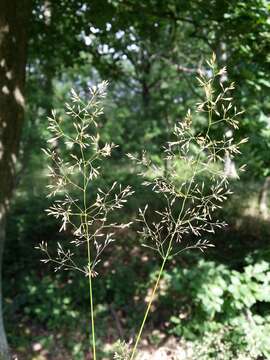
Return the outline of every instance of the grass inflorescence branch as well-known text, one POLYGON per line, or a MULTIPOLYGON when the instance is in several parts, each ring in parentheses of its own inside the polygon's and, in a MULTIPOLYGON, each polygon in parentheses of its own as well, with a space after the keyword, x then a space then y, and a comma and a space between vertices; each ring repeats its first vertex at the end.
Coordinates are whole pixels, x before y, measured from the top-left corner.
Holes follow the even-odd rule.
POLYGON ((90 98, 85 102, 72 88, 71 93, 71 102, 66 104, 65 119, 58 117, 54 110, 49 120, 49 128, 51 135, 47 143, 53 144, 57 143, 58 151, 49 147, 43 150, 50 160, 49 175, 51 182, 48 186, 49 192, 49 197, 57 197, 47 211, 48 214, 53 216, 61 221, 60 231, 71 230, 72 238, 68 245, 63 246, 59 241, 57 245, 57 251, 55 257, 50 253, 46 243, 40 243, 39 248, 45 255, 43 262, 50 262, 55 266, 55 270, 74 270, 83 274, 88 278, 89 290, 91 333, 91 338, 93 359, 96 360, 96 345, 94 311, 93 279, 98 273, 96 269, 102 258, 103 251, 115 240, 115 229, 129 226, 129 224, 114 223, 110 222, 110 213, 123 207, 129 197, 133 192, 130 186, 123 187, 115 181, 108 190, 98 189, 94 195, 91 185, 100 175, 100 169, 103 159, 110 156, 112 151, 116 146, 111 142, 101 146, 98 121, 103 112, 102 102, 106 95, 107 82, 103 82, 97 86, 90 88, 90 98), (77 248, 82 248, 85 253, 85 261, 83 265, 76 260, 77 248))
POLYGON ((176 123, 173 133, 174 139, 167 143, 164 152, 164 159, 170 167, 170 171, 163 172, 162 167, 157 166, 150 161, 151 156, 144 151, 142 157, 136 157, 131 154, 127 154, 137 165, 141 169, 140 174, 144 179, 142 184, 164 198, 166 206, 162 209, 153 211, 147 204, 144 209, 140 209, 138 221, 142 224, 139 234, 143 241, 143 245, 160 255, 162 262, 133 347, 131 353, 130 360, 134 360, 146 321, 149 315, 166 263, 184 251, 191 249, 198 249, 203 252, 213 245, 207 238, 207 234, 214 233, 217 228, 221 228, 225 226, 224 222, 214 218, 213 213, 218 209, 231 193, 229 186, 229 179, 224 169, 224 164, 228 156, 231 160, 240 152, 238 147, 248 139, 244 139, 237 143, 232 136, 227 140, 224 129, 230 129, 234 131, 238 129, 238 117, 242 112, 237 110, 232 103, 233 98, 231 94, 234 88, 233 82, 227 86, 222 83, 220 78, 226 73, 226 68, 217 69, 215 54, 207 63, 210 70, 206 73, 199 73, 197 80, 204 93, 203 101, 197 104, 195 113, 205 114, 206 122, 205 130, 195 134, 193 124, 194 115, 189 109, 184 120, 176 123), (187 175, 180 179, 179 170, 180 163, 187 171, 187 175), (155 221, 148 214, 155 212, 155 221))

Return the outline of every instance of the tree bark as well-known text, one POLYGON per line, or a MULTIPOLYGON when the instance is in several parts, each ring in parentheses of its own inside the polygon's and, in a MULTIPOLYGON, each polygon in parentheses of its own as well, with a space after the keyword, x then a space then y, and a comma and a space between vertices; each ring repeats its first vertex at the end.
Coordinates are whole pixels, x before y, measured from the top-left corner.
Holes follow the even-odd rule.
POLYGON ((270 176, 268 176, 266 177, 261 190, 259 194, 259 209, 260 213, 264 219, 267 219, 269 215, 268 204, 268 197, 270 186, 270 176))
MULTIPOLYGON (((26 66, 27 40, 27 25, 30 14, 30 0, 1 0, 0 3, 0 265, 2 268, 2 257, 5 240, 5 225, 6 215, 10 205, 10 201, 14 187, 18 153, 25 108, 24 89, 26 66)), ((2 289, 0 289, 1 302, 0 311, 0 360, 10 359, 9 351, 4 328, 2 312, 2 289)), ((0 279, 2 270, 0 267, 0 279)))
MULTIPOLYGON (((0 303, 0 359, 10 359, 10 357, 4 326, 3 317, 2 300, 0 303)), ((0 269, 2 268, 2 264, 3 252, 5 237, 5 225, 6 219, 5 208, 2 206, 0 209, 0 269)), ((2 277, 0 273, 0 299, 2 299, 2 277)))
MULTIPOLYGON (((231 157, 229 153, 225 155, 224 164, 224 173, 226 177, 233 179, 237 179, 239 178, 235 162, 231 157)), ((227 58, 228 60, 227 48, 226 43, 223 41, 218 37, 218 45, 216 48, 216 54, 218 62, 219 67, 227 66, 227 58)), ((221 77, 219 82, 224 83, 229 80, 228 79, 227 73, 224 73, 221 77)), ((232 130, 226 131, 226 128, 225 130, 225 134, 226 138, 230 138, 234 135, 232 130)))

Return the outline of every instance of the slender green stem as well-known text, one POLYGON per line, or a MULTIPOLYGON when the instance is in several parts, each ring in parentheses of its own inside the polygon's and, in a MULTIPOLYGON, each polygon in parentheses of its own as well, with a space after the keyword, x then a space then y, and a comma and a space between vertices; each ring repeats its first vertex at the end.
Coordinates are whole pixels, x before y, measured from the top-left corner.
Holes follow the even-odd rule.
MULTIPOLYGON (((135 344, 133 348, 130 360, 133 360, 140 340, 143 330, 146 321, 150 311, 154 297, 159 285, 160 281, 164 268, 165 265, 171 253, 173 240, 176 233, 177 226, 181 220, 182 214, 184 210, 186 202, 188 198, 191 187, 194 179, 197 172, 199 161, 201 153, 200 152, 197 156, 195 169, 189 184, 187 192, 184 198, 180 212, 178 216, 175 229, 172 235, 167 249, 166 254, 163 259, 163 261, 159 271, 158 277, 155 284, 154 288, 153 288, 149 302, 138 334, 136 340, 135 344)), ((210 120, 211 122, 211 117, 210 120)))
MULTIPOLYGON (((83 162, 84 183, 83 190, 84 213, 84 222, 87 242, 87 246, 88 268, 88 272, 89 290, 90 312, 91 322, 91 326, 92 342, 93 360, 96 360, 96 350, 95 329, 94 313, 93 292, 92 279, 91 256, 91 247, 89 235, 88 219, 87 208, 87 191, 88 179, 86 175, 87 171, 87 167, 85 159, 84 152, 82 146, 80 146, 81 154, 83 162)), ((91 345, 91 340, 90 342, 90 347, 91 345)), ((90 337, 91 339, 91 334, 90 337)))
MULTIPOLYGON (((146 321, 150 311, 155 295, 159 285, 160 281, 164 268, 172 249, 172 244, 176 230, 176 228, 173 233, 169 242, 169 244, 161 266, 159 272, 155 285, 152 291, 150 299, 142 322, 140 328, 139 332, 137 336, 136 341, 134 345, 130 359, 131 360, 133 360, 140 340, 143 330, 146 321)), ((189 186, 188 191, 184 199, 180 213, 177 220, 177 224, 180 221, 181 217, 190 189, 194 176, 193 174, 193 176, 189 186)))
MULTIPOLYGON (((89 235, 88 224, 87 214, 85 211, 85 224, 86 228, 87 244, 88 264, 88 271, 89 289, 90 309, 91 323, 92 343, 93 356, 93 360, 96 360, 96 351, 95 330, 94 313, 93 294, 92 279, 91 258, 91 251, 89 235)), ((85 209, 86 207, 86 191, 84 191, 84 197, 85 209)))
POLYGON ((92 344, 93 356, 93 360, 96 360, 96 350, 95 331, 94 312, 93 306, 94 308, 93 299, 92 278, 90 260, 91 260, 90 247, 90 241, 88 241, 88 270, 89 288, 90 307, 91 318, 91 322, 92 338, 92 344))
POLYGON ((130 359, 131 360, 133 360, 141 337, 144 326, 146 321, 154 299, 156 291, 157 291, 160 281, 163 271, 164 267, 168 257, 166 253, 166 256, 164 257, 163 262, 160 269, 155 285, 152 291, 151 295, 145 314, 138 334, 136 340, 130 359))

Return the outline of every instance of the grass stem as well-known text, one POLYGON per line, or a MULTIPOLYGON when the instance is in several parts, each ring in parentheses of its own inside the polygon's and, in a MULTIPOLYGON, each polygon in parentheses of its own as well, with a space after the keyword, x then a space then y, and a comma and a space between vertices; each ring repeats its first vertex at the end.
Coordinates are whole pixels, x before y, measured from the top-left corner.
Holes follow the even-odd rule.
POLYGON ((138 345, 140 341, 141 336, 143 331, 144 326, 151 308, 155 295, 159 285, 160 281, 164 268, 166 262, 168 257, 167 258, 167 254, 164 258, 161 266, 159 272, 155 285, 152 291, 150 299, 142 322, 140 328, 139 332, 136 339, 135 345, 134 345, 130 359, 131 360, 133 360, 135 356, 138 345))

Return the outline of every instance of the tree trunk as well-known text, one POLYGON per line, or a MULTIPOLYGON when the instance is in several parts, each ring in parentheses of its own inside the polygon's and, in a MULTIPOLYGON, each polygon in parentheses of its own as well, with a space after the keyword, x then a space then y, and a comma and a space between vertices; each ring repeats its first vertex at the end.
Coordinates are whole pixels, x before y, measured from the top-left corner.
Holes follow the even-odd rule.
POLYGON ((259 209, 260 213, 264 219, 267 219, 269 215, 268 206, 268 195, 270 187, 270 176, 269 176, 267 177, 266 177, 263 185, 259 195, 259 209))
MULTIPOLYGON (((26 27, 30 14, 30 0, 1 0, 0 3, 0 267, 2 264, 2 257, 5 239, 5 224, 6 214, 9 208, 11 196, 14 188, 19 144, 24 115, 24 89, 26 65, 27 32, 26 27)), ((2 289, 0 289, 1 302, 0 311, 0 360, 10 359, 3 322, 2 309, 2 289)))
MULTIPOLYGON (((3 321, 2 300, 0 303, 0 359, 8 359, 10 358, 7 341, 5 333, 4 325, 3 321)), ((2 260, 3 250, 5 238, 5 222, 6 218, 5 209, 6 208, 2 207, 0 209, 0 271, 2 268, 2 260)), ((0 299, 2 299, 2 275, 0 272, 0 299)))
MULTIPOLYGON (((239 177, 237 171, 235 161, 229 156, 231 155, 227 153, 225 156, 224 163, 224 173, 226 177, 233 179, 238 179, 239 177)), ((228 56, 227 51, 227 47, 225 42, 219 40, 216 52, 219 67, 222 67, 227 65, 227 60, 228 56)), ((233 131, 231 130, 227 130, 227 132, 225 128, 225 134, 226 138, 229 138, 233 137, 233 131)), ((221 76, 220 81, 221 83, 225 83, 228 79, 227 73, 226 73, 221 76)))

